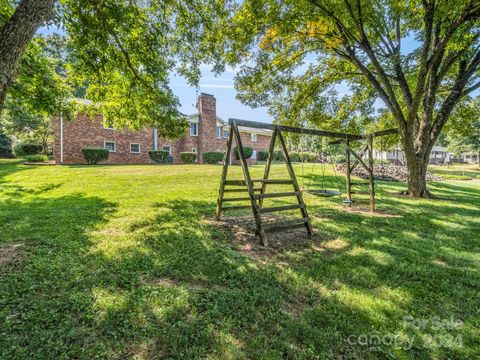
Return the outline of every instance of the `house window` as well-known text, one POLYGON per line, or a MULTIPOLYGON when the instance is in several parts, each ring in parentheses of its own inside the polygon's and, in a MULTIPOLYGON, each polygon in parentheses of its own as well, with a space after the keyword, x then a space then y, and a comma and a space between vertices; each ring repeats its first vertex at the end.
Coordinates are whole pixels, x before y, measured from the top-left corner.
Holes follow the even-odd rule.
POLYGON ((105 141, 104 144, 104 148, 109 150, 109 152, 116 152, 116 143, 112 141, 105 141))
POLYGON ((131 143, 130 146, 130 152, 133 153, 140 153, 140 144, 136 143, 131 143))
POLYGON ((251 158, 254 160, 258 159, 257 158, 257 151, 255 150, 253 150, 251 158))
POLYGON ((168 153, 171 154, 171 146, 168 145, 164 145, 162 148, 162 150, 170 152, 168 153))
POLYGON ((192 150, 193 153, 197 153, 197 148, 195 147, 193 147, 192 150))
POLYGON ((251 140, 252 142, 256 142, 257 140, 257 135, 256 133, 252 133, 251 136, 251 140))
POLYGON ((229 131, 228 129, 224 129, 223 132, 223 136, 224 138, 228 138, 229 136, 229 131))
POLYGON ((191 123, 190 126, 190 135, 193 136, 198 136, 198 124, 196 123, 191 123))
POLYGON ((216 138, 221 138, 221 130, 222 128, 218 126, 216 128, 216 138))

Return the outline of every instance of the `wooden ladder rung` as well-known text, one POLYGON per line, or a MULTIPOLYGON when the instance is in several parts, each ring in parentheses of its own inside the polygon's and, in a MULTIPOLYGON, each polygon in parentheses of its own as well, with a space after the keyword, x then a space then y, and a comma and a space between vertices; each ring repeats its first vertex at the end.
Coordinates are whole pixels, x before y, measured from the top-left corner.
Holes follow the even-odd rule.
POLYGON ((244 180, 226 180, 224 183, 224 185, 237 186, 246 186, 246 181, 244 180))
POLYGON ((235 210, 251 208, 251 205, 240 205, 238 206, 223 206, 221 209, 222 211, 235 210))
POLYGON ((257 211, 262 214, 265 213, 277 212, 282 211, 292 210, 297 209, 301 209, 305 208, 305 205, 303 204, 295 204, 291 205, 272 207, 261 208, 257 211))
POLYGON ((287 230, 302 227, 309 222, 309 218, 302 218, 300 219, 290 220, 282 222, 264 224, 262 225, 265 232, 274 232, 283 230, 287 230))
POLYGON ((301 192, 284 192, 282 193, 277 193, 259 194, 255 194, 254 197, 256 199, 273 198, 280 197, 299 196, 301 195, 301 192))
POLYGON ((254 179, 256 180, 252 180, 252 182, 261 182, 267 184, 290 184, 294 182, 294 180, 292 179, 254 179))
POLYGON ((239 197, 237 198, 224 198, 223 201, 226 202, 245 201, 247 201, 251 199, 248 197, 239 197))
MULTIPOLYGON (((247 192, 248 190, 248 188, 244 187, 246 188, 234 188, 224 189, 224 192, 227 193, 243 192, 247 192)), ((257 191, 261 191, 261 188, 255 188, 252 190, 257 191)))

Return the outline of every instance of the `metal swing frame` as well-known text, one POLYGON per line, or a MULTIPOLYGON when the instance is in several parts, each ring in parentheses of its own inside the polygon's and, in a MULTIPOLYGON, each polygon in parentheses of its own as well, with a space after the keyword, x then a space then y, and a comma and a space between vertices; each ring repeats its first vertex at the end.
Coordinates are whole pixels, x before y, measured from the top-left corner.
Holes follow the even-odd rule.
MULTIPOLYGON (((256 233, 260 236, 261 242, 264 246, 268 246, 267 234, 297 228, 305 228, 309 237, 312 237, 313 230, 301 190, 298 184, 282 132, 286 132, 337 138, 337 142, 330 142, 335 143, 341 142, 345 144, 347 157, 347 197, 351 200, 351 190, 350 174, 356 164, 350 169, 350 154, 353 153, 360 163, 366 166, 362 159, 350 147, 351 142, 369 138, 369 157, 371 185, 370 189, 371 205, 374 200, 373 163, 372 153, 374 133, 366 135, 357 135, 319 130, 256 122, 237 119, 229 119, 230 130, 224 159, 220 186, 218 195, 216 211, 216 219, 220 220, 224 211, 251 208, 256 226, 256 233), (267 159, 262 179, 252 179, 245 156, 239 127, 245 127, 259 129, 267 129, 273 131, 269 147, 267 159), (284 156, 289 176, 287 179, 269 179, 277 137, 284 156), (228 180, 227 176, 234 140, 238 148, 239 158, 245 180, 228 180), (268 223, 264 221, 263 215, 289 210, 300 210, 301 218, 273 223, 268 223), (281 198, 283 197, 295 197, 297 203, 283 206, 263 207, 263 201, 267 198, 281 198), (266 193, 268 184, 284 184, 293 186, 293 192, 276 192, 266 193), (225 197, 225 194, 248 192, 248 197, 225 197), (248 201, 251 205, 229 205, 225 206, 225 202, 248 201), (255 184, 261 185, 255 188, 255 184)), ((393 129, 381 135, 394 134, 397 130, 393 129)))

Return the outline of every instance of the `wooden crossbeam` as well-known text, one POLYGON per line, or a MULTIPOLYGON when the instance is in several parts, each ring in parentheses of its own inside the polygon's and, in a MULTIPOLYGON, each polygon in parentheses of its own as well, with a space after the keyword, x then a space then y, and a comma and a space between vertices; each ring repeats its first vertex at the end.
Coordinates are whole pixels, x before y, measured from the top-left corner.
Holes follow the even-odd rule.
POLYGON ((377 137, 391 135, 396 134, 398 133, 398 129, 389 129, 387 130, 383 130, 374 132, 369 134, 357 135, 357 138, 353 138, 353 137, 341 139, 333 140, 329 142, 330 145, 334 145, 344 143, 345 141, 368 140, 368 136, 377 137))
MULTIPOLYGON (((249 190, 246 187, 244 188, 232 188, 224 189, 224 193, 233 193, 242 192, 246 192, 249 190)), ((257 191, 261 191, 261 188, 255 188, 252 190, 257 191)))
POLYGON ((224 206, 221 208, 223 212, 224 211, 233 210, 248 209, 252 207, 249 205, 238 205, 236 206, 224 206))
MULTIPOLYGON (((359 151, 359 155, 362 159, 368 149, 368 143, 363 149, 359 151)), ((353 164, 350 169, 350 173, 351 171, 352 173, 358 164, 359 162, 357 159, 353 164)))
POLYGON ((349 145, 345 145, 346 147, 350 152, 364 168, 368 171, 369 171, 369 167, 367 166, 363 160, 349 145))
POLYGON ((250 197, 238 197, 236 198, 225 198, 224 197, 223 202, 233 202, 242 201, 246 201, 250 200, 250 197))
POLYGON ((306 205, 300 204, 294 204, 290 205, 280 206, 274 207, 270 207, 258 209, 261 214, 268 213, 284 211, 299 209, 303 208, 306 205))
POLYGON ((338 138, 343 139, 353 140, 362 139, 362 135, 356 135, 344 133, 327 131, 314 129, 302 128, 295 127, 282 125, 271 124, 245 120, 230 118, 229 123, 230 125, 235 124, 236 126, 240 126, 258 129, 273 130, 277 129, 278 131, 283 132, 297 133, 300 134, 321 136, 338 138))
POLYGON ((309 218, 300 218, 302 219, 297 219, 280 222, 274 223, 265 224, 263 225, 264 229, 264 231, 269 232, 275 232, 288 230, 296 228, 300 228, 308 225, 310 222, 309 218))
POLYGON ((282 197, 298 196, 301 195, 301 191, 297 191, 299 192, 289 192, 275 193, 259 194, 255 194, 254 197, 256 199, 275 198, 282 197))

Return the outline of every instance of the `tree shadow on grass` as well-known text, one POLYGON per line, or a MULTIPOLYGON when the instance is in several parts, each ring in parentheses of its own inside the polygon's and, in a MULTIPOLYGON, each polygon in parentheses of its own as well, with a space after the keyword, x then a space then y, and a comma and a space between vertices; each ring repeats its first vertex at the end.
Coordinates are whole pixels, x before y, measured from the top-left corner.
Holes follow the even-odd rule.
MULTIPOLYGON (((417 345, 413 353, 397 344, 382 343, 373 352, 370 346, 346 342, 350 335, 356 336, 378 332, 384 335, 416 336, 415 340, 421 344, 422 334, 402 327, 402 317, 417 312, 427 317, 447 314, 449 300, 440 298, 440 311, 433 311, 429 302, 417 297, 423 283, 430 288, 436 283, 428 281, 429 271, 423 267, 409 272, 412 257, 418 262, 409 249, 397 251, 380 243, 361 240, 366 233, 357 229, 358 236, 351 238, 347 247, 320 247, 310 244, 302 249, 291 249, 267 261, 245 256, 232 249, 228 232, 204 220, 212 215, 213 202, 178 200, 156 205, 157 216, 132 225, 130 230, 139 243, 118 253, 114 261, 104 258, 99 261, 110 275, 96 292, 95 312, 99 317, 98 329, 103 343, 120 355, 128 357, 191 358, 217 357, 248 358, 325 358, 329 357, 352 358, 381 358, 393 355, 430 358, 436 351, 417 345)), ((452 279, 453 274, 468 278, 471 274, 440 269, 436 273, 441 280, 452 279)), ((459 356, 463 350, 442 350, 441 354, 459 356)), ((368 234, 374 238, 379 226, 373 225, 368 234)), ((464 294, 473 295, 470 287, 464 294)), ((468 329, 462 333, 468 335, 468 329)))
POLYGON ((81 194, 76 194, 57 198, 26 198, 21 200, 16 196, 0 202, 0 243, 3 250, 13 247, 19 250, 15 261, 7 261, 0 271, 0 357, 3 359, 79 357, 85 347, 92 345, 91 353, 103 351, 90 337, 93 324, 90 308, 92 302, 91 289, 96 283, 95 268, 87 260, 91 245, 91 240, 88 234, 89 230, 103 222, 108 214, 114 210, 114 205, 96 197, 88 197, 81 194))
POLYGON ((114 209, 114 205, 98 198, 75 195, 62 198, 25 201, 12 200, 1 205, 0 213, 2 241, 10 244, 22 242, 26 247, 23 261, 9 267, 0 276, 1 355, 5 358, 121 358, 310 358, 461 357, 468 353, 475 332, 469 326, 462 330, 469 347, 462 350, 429 349, 418 345, 411 351, 384 342, 373 351, 370 346, 347 342, 348 337, 377 332, 384 334, 411 334, 416 331, 401 328, 402 316, 413 314, 418 317, 446 316, 461 308, 451 293, 444 297, 443 292, 459 291, 466 309, 472 309, 478 277, 470 271, 471 264, 425 267, 435 259, 429 252, 434 244, 418 248, 418 231, 426 231, 431 224, 415 224, 418 229, 408 229, 408 224, 418 217, 419 209, 409 216, 407 205, 402 205, 403 219, 388 219, 394 228, 384 228, 386 219, 365 219, 330 209, 322 214, 324 223, 315 224, 322 232, 338 235, 347 244, 338 248, 308 244, 302 248, 289 249, 266 261, 246 256, 232 249, 229 232, 204 220, 212 217, 213 201, 177 200, 155 204, 155 215, 127 226, 129 246, 116 248, 113 257, 109 250, 97 245, 103 241, 102 236, 92 236, 91 229, 100 227, 114 209), (365 225, 360 228, 352 228, 351 224, 360 221, 365 225), (403 233, 405 241, 391 235, 403 233), (335 227, 323 229, 327 222, 335 227), (429 291, 435 302, 428 299, 429 291))
MULTIPOLYGON (((350 250, 336 254, 333 258, 307 252, 301 256, 283 258, 278 260, 288 261, 293 270, 311 278, 314 282, 321 281, 328 287, 340 283, 340 302, 350 301, 365 302, 382 298, 390 292, 392 297, 379 326, 401 329, 402 317, 408 315, 423 319, 455 319, 464 322, 460 330, 452 333, 463 336, 463 347, 455 349, 437 347, 421 350, 422 356, 455 357, 466 357, 479 356, 475 350, 478 343, 478 331, 475 324, 475 314, 478 307, 478 299, 475 294, 480 290, 480 275, 478 271, 479 237, 475 229, 479 229, 480 193, 476 190, 436 182, 435 186, 451 197, 452 201, 384 197, 381 202, 382 207, 395 210, 402 218, 384 219, 339 212, 319 206, 309 206, 310 213, 318 212, 322 215, 321 222, 314 221, 314 226, 321 228, 328 234, 335 233, 349 244, 350 250)), ((425 344, 425 333, 416 329, 409 328, 405 331, 415 337, 418 344, 425 344)), ((371 316, 382 318, 382 309, 371 316)))

